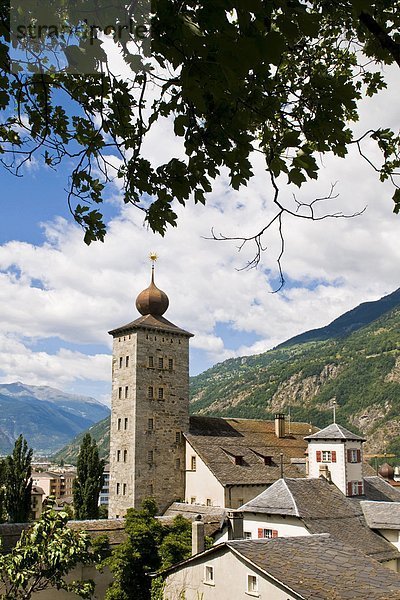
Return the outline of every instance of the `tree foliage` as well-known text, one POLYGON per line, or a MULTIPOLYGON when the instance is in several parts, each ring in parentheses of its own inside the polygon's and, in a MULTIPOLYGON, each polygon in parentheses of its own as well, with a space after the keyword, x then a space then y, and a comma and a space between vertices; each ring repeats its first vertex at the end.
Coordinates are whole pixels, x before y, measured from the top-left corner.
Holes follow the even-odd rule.
POLYGON ((89 538, 86 533, 73 531, 67 527, 68 514, 53 510, 51 506, 47 506, 42 514, 41 518, 29 529, 22 534, 14 549, 8 554, 0 554, 0 600, 29 600, 33 594, 52 587, 58 590, 62 589, 73 592, 82 598, 91 598, 94 588, 93 581, 66 581, 65 577, 78 564, 93 564, 96 560, 96 556, 91 552, 89 538))
POLYGON ((21 434, 16 441, 14 446, 13 453, 5 458, 4 465, 5 508, 10 522, 24 523, 29 521, 31 516, 31 492, 32 488, 31 469, 31 463, 33 450, 28 448, 27 442, 21 434))
MULTIPOLYGON (((115 549, 111 557, 107 562, 113 574, 113 582, 106 594, 106 600, 151 600, 151 582, 150 573, 155 573, 158 569, 166 568, 179 561, 191 555, 191 522, 181 516, 176 517, 171 525, 166 526, 156 519, 157 508, 153 500, 145 500, 141 510, 130 509, 127 513, 126 520, 126 528, 127 538, 125 542, 115 549)), ((158 580, 154 587, 159 588, 158 580)))
POLYGON ((86 434, 83 439, 80 449, 77 464, 77 476, 73 483, 73 493, 75 517, 79 520, 88 519, 95 519, 99 518, 99 508, 98 504, 99 496, 103 483, 104 460, 99 459, 97 444, 90 434, 86 434))
MULTIPOLYGON (((249 0, 245 3, 238 0, 153 0, 151 27, 151 53, 133 51, 125 39, 116 42, 130 74, 123 79, 111 75, 100 40, 90 46, 84 35, 73 49, 94 66, 106 63, 103 75, 74 75, 51 72, 27 75, 9 72, 6 45, 0 46, 0 109, 5 113, 0 128, 2 164, 19 175, 24 163, 35 157, 54 169, 65 159, 72 166, 68 199, 74 218, 84 227, 86 243, 104 238, 105 228, 100 207, 107 183, 117 178, 124 191, 124 200, 143 210, 150 229, 163 235, 168 225, 176 226, 177 215, 171 203, 175 200, 184 205, 188 200, 204 204, 216 177, 225 171, 234 190, 246 185, 253 176, 252 154, 262 153, 271 187, 270 201, 276 205, 276 215, 250 238, 256 243, 256 261, 262 249, 264 232, 275 223, 281 227, 284 213, 311 219, 324 218, 314 201, 287 206, 278 193, 283 183, 297 187, 319 176, 319 156, 329 153, 344 158, 353 144, 367 160, 362 143, 372 140, 382 152, 382 163, 373 166, 381 180, 391 179, 394 187, 394 212, 400 212, 400 191, 395 179, 399 163, 399 134, 385 127, 367 131, 356 140, 349 125, 359 119, 357 103, 364 95, 373 96, 386 86, 380 65, 394 63, 400 66, 400 1, 394 0, 249 0), (182 143, 180 157, 168 157, 156 165, 143 149, 158 120, 168 118, 182 143)), ((105 20, 115 22, 115 3, 100 0, 96 3, 105 20)), ((3 38, 7 39, 7 3, 2 0, 3 38)), ((72 10, 66 20, 80 19, 72 10)), ((59 45, 65 48, 68 42, 60 40, 59 45)))

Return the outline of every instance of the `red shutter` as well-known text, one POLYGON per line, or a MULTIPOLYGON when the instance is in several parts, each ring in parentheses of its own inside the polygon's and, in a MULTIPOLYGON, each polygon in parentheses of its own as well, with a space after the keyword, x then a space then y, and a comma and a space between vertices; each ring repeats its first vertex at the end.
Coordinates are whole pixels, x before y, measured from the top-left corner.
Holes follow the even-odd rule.
POLYGON ((278 531, 276 530, 272 530, 272 538, 277 538, 278 536, 278 531))
POLYGON ((332 451, 331 454, 331 459, 332 463, 336 463, 336 451, 332 451))
POLYGON ((357 462, 360 463, 361 461, 361 450, 359 449, 357 449, 357 462))
POLYGON ((347 451, 347 462, 351 462, 351 451, 349 448, 347 451))
POLYGON ((347 488, 348 496, 352 496, 352 483, 350 482, 347 483, 347 488))
POLYGON ((360 481, 358 483, 358 495, 362 495, 363 493, 363 483, 364 482, 360 481))
POLYGON ((258 538, 262 538, 264 537, 263 534, 263 528, 258 528, 258 538))
POLYGON ((321 463, 322 459, 321 451, 317 450, 316 453, 316 461, 321 463))

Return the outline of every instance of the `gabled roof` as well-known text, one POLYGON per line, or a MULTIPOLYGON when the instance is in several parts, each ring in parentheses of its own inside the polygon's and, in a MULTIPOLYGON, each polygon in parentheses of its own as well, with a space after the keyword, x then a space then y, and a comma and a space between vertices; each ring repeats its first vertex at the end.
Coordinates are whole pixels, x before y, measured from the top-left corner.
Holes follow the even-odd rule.
POLYGON ((310 432, 310 425, 306 423, 291 423, 291 434, 287 433, 283 438, 276 437, 274 422, 265 420, 222 418, 191 416, 189 432, 184 435, 188 441, 220 483, 225 486, 232 485, 270 485, 281 477, 280 454, 283 453, 283 462, 284 474, 289 477, 304 477, 304 470, 296 464, 292 464, 291 459, 303 457, 308 445, 304 441, 304 435, 310 432), (242 456, 241 464, 236 464, 231 456, 242 456), (265 464, 264 457, 271 457, 271 464, 265 464))
POLYGON ((400 554, 394 546, 369 529, 364 519, 359 503, 354 503, 343 495, 341 491, 334 485, 329 483, 324 479, 294 479, 286 478, 277 482, 255 498, 238 509, 241 512, 251 512, 269 514, 278 514, 284 516, 294 516, 300 518, 309 532, 313 534, 328 533, 341 542, 358 549, 382 562, 396 558, 400 558, 400 554))
POLYGON ((337 423, 332 423, 332 424, 317 432, 304 438, 306 440, 338 440, 361 441, 365 441, 365 439, 358 435, 351 432, 337 423))
POLYGON ((367 523, 371 529, 387 529, 400 530, 400 502, 385 502, 361 501, 360 505, 367 523))
POLYGON ((388 501, 396 502, 400 502, 400 490, 394 487, 380 476, 369 476, 364 478, 364 492, 367 500, 383 502, 388 501))
POLYGON ((381 600, 400 600, 400 576, 377 562, 329 535, 328 534, 253 540, 237 540, 226 542, 194 556, 164 571, 165 576, 178 570, 210 560, 211 555, 221 555, 231 552, 247 564, 248 568, 265 575, 266 579, 274 581, 300 599, 311 600, 381 600))
POLYGON ((178 327, 163 317, 151 315, 150 314, 142 316, 131 322, 108 332, 110 335, 115 336, 125 335, 138 329, 160 330, 165 332, 179 334, 188 337, 192 337, 192 334, 178 327))

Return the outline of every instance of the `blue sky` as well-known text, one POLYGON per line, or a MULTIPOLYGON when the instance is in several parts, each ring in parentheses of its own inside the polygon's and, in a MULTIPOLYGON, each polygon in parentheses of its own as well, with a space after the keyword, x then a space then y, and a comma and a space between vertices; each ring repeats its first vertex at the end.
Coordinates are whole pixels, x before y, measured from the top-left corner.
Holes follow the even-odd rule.
MULTIPOLYGON (((50 385, 68 391, 94 396, 105 402, 109 401, 111 340, 106 331, 134 319, 137 315, 134 303, 137 294, 148 285, 150 273, 149 252, 156 251, 159 255, 156 270, 156 284, 169 295, 170 304, 166 318, 196 334, 191 343, 191 373, 195 374, 227 358, 261 352, 303 331, 324 325, 362 301, 376 299, 400 286, 400 218, 393 215, 389 187, 379 183, 371 169, 353 152, 345 161, 325 159, 319 183, 300 191, 304 200, 325 193, 333 181, 338 181, 335 208, 353 213, 368 204, 367 213, 354 219, 313 223, 287 218, 284 224, 286 250, 282 262, 287 282, 282 292, 274 294, 278 274, 276 260, 279 250, 277 231, 272 231, 267 241, 269 248, 257 270, 239 271, 253 254, 255 248, 245 247, 239 254, 235 243, 207 241, 212 227, 223 234, 236 235, 241 231, 253 231, 273 213, 268 201, 270 193, 263 165, 255 160, 256 178, 240 192, 230 190, 224 175, 218 180, 206 206, 177 207, 179 228, 169 230, 164 239, 154 235, 143 226, 143 214, 131 207, 123 206, 117 187, 109 191, 109 200, 103 205, 109 230, 104 244, 84 245, 82 231, 74 224, 66 206, 67 166, 56 172, 35 164, 26 170, 22 179, 0 170, 2 189, 0 240, 0 381, 50 385)), ((368 102, 362 110, 363 124, 398 124, 399 110, 390 93, 378 100, 368 102)), ((174 150, 176 142, 165 122, 146 148, 150 156, 159 159, 161 138, 174 150)), ((283 186, 283 192, 289 202, 293 191, 283 186)))

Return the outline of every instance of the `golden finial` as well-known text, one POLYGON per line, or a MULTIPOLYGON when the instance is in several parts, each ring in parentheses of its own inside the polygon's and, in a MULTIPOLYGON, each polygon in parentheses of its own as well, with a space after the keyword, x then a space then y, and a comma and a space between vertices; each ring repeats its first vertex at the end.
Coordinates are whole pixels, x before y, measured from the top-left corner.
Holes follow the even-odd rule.
POLYGON ((154 263, 153 264, 157 261, 158 257, 158 256, 155 252, 151 252, 149 255, 150 260, 154 263))

